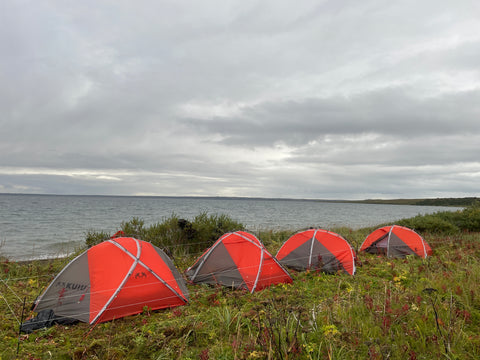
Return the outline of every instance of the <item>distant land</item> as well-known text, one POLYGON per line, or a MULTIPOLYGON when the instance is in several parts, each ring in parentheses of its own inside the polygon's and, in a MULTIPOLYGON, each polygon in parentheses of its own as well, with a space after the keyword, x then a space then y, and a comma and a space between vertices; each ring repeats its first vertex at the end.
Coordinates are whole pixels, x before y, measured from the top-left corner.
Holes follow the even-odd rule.
POLYGON ((350 202, 357 203, 380 204, 412 205, 427 206, 470 206, 476 203, 480 202, 480 198, 476 197, 466 197, 464 198, 437 198, 415 199, 391 199, 387 200, 381 199, 370 199, 354 201, 347 201, 350 202))
POLYGON ((476 203, 480 203, 480 197, 448 198, 435 198, 399 199, 376 199, 354 200, 339 199, 335 200, 329 199, 282 198, 254 197, 241 197, 219 196, 166 196, 144 195, 86 195, 64 194, 37 194, 15 193, 0 193, 0 195, 23 195, 28 196, 32 195, 37 196, 68 196, 91 197, 126 197, 149 198, 183 198, 198 199, 241 200, 267 200, 290 201, 312 201, 336 203, 352 203, 375 204, 406 205, 431 206, 446 206, 459 207, 470 206, 476 203))

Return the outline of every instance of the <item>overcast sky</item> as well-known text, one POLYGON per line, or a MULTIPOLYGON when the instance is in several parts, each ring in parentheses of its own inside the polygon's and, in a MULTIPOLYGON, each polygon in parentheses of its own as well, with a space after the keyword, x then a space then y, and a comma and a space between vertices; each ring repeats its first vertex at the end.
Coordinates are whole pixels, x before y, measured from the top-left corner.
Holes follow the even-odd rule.
POLYGON ((480 176, 480 2, 476 0, 426 0, 226 1, 23 0, 1 0, 0 11, 0 193, 37 193, 60 194, 235 196, 334 199, 448 197, 479 196, 480 176))

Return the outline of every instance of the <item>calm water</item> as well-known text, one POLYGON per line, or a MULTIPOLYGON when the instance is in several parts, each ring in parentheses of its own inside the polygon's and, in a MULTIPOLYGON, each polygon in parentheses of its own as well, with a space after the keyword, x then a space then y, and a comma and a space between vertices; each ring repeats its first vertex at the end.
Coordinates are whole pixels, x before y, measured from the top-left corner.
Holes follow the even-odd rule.
POLYGON ((29 195, 20 195, 0 194, 0 253, 14 260, 46 257, 63 255, 81 247, 84 242, 85 234, 88 230, 105 231, 113 234, 120 226, 123 221, 128 221, 135 217, 143 219, 147 225, 159 222, 173 214, 186 219, 191 219, 203 211, 209 214, 225 214, 242 223, 251 231, 262 229, 288 229, 294 231, 313 226, 327 229, 336 226, 347 226, 353 228, 371 226, 423 214, 455 209, 443 207, 420 206, 357 204, 294 200, 226 199, 200 198, 132 197, 29 195))

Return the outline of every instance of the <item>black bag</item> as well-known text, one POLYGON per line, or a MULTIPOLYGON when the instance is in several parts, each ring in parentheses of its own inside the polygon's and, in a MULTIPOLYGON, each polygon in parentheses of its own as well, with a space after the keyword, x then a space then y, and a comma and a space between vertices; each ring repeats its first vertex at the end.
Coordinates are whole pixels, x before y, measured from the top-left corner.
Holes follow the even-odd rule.
POLYGON ((74 324, 78 322, 78 320, 70 318, 57 316, 55 315, 53 310, 48 309, 38 312, 37 316, 27 320, 21 324, 20 331, 26 333, 30 333, 36 330, 53 326, 54 324, 69 325, 74 324))

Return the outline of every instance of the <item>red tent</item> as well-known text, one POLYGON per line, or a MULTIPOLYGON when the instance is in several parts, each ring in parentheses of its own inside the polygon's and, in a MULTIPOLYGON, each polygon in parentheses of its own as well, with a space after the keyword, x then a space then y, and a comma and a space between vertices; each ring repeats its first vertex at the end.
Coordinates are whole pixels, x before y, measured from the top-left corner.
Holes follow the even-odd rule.
POLYGON ((283 265, 300 271, 308 269, 313 269, 331 273, 335 273, 340 270, 354 276, 355 271, 355 254, 353 249, 345 239, 336 233, 321 229, 309 229, 295 234, 286 241, 279 250, 276 256, 277 260, 283 265))
POLYGON ((182 277, 168 256, 160 249, 147 242, 127 237, 121 237, 106 241, 92 247, 71 261, 55 278, 38 300, 34 310, 38 312, 51 309, 57 317, 74 319, 92 324, 119 318, 129 315, 141 313, 146 306, 152 310, 182 305, 188 302, 188 291, 182 277))
POLYGON ((219 284, 224 286, 245 289, 253 293, 256 290, 260 290, 271 285, 281 283, 289 283, 293 281, 288 273, 266 249, 262 243, 252 234, 242 231, 227 233, 221 237, 208 249, 203 254, 191 267, 186 270, 186 274, 193 283, 219 284))
POLYGON ((424 258, 432 254, 432 250, 430 247, 419 234, 409 228, 395 225, 379 228, 368 235, 361 246, 359 251, 363 251, 375 254, 384 254, 390 257, 405 257, 406 255, 415 254, 424 258))

